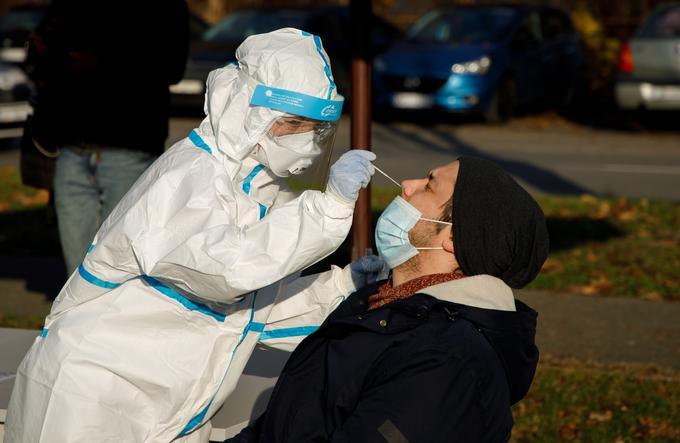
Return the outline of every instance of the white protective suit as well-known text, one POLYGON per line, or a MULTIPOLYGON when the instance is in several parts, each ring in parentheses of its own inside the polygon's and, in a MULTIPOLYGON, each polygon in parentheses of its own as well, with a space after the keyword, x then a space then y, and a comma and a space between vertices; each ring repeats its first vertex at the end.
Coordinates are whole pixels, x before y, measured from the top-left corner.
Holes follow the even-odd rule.
POLYGON ((253 349, 258 342, 289 349, 314 330, 352 288, 349 267, 300 279, 282 280, 332 253, 346 237, 352 223, 353 203, 320 191, 306 191, 298 198, 284 197, 273 175, 249 156, 272 118, 283 113, 264 107, 251 107, 249 100, 257 83, 320 97, 336 97, 325 53, 313 36, 289 28, 246 40, 236 53, 240 63, 214 71, 209 75, 205 120, 185 139, 175 144, 140 177, 102 226, 81 266, 70 278, 55 301, 43 331, 29 351, 18 370, 6 421, 5 442, 132 442, 207 441, 206 423, 233 389, 253 349), (267 50, 252 51, 254 44, 267 50))

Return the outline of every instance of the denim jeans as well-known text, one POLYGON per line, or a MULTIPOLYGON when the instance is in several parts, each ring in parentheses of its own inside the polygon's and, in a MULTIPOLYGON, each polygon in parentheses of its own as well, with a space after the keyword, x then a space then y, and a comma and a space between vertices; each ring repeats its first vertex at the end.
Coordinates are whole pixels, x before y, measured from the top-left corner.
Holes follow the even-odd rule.
POLYGON ((62 150, 56 164, 54 183, 55 206, 62 248, 69 276, 77 268, 83 259, 99 227, 124 195, 149 165, 155 160, 155 156, 147 153, 117 148, 97 149, 65 146, 62 150))

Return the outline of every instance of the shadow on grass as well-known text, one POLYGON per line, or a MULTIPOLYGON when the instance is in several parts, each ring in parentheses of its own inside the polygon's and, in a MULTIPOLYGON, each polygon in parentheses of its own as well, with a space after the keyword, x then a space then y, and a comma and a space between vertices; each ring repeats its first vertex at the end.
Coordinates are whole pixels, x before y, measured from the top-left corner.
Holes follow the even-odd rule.
POLYGON ((61 251, 56 223, 52 220, 47 206, 40 208, 4 213, 0 213, 0 279, 24 279, 27 290, 44 293, 47 298, 54 299, 67 278, 61 251))
POLYGON ((583 244, 595 241, 602 242, 625 235, 625 233, 615 226, 605 220, 601 220, 584 217, 571 218, 547 217, 546 221, 550 238, 550 250, 554 252, 556 251, 570 249, 583 244))

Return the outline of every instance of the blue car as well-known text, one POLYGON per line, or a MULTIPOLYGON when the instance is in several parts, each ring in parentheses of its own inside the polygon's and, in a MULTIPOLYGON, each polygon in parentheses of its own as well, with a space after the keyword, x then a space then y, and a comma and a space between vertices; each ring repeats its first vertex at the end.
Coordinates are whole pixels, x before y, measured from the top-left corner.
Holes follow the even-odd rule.
POLYGON ((524 6, 462 6, 434 10, 421 17, 407 32, 406 38, 374 61, 374 98, 377 109, 416 110, 432 109, 482 115, 488 122, 502 122, 508 119, 517 107, 538 102, 566 103, 572 98, 579 79, 583 74, 584 59, 581 43, 568 16, 555 8, 524 6))

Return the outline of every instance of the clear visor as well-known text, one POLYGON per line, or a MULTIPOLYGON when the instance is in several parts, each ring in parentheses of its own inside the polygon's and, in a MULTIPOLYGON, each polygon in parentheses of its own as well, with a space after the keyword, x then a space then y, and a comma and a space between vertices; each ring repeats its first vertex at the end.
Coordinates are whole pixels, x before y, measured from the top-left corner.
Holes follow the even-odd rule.
POLYGON ((299 116, 288 115, 275 119, 259 144, 257 156, 263 160, 275 175, 285 178, 291 190, 324 189, 327 178, 337 126, 337 121, 333 122, 316 120, 299 116))

